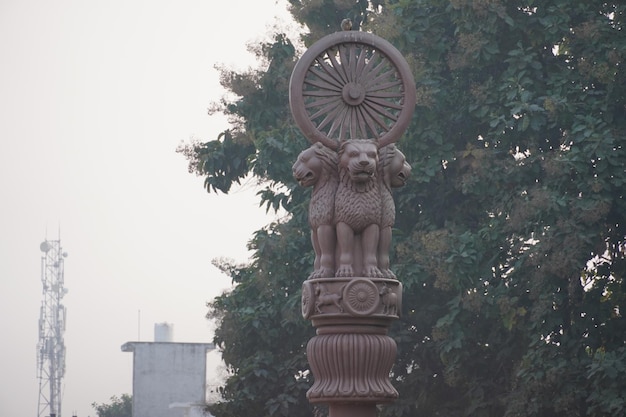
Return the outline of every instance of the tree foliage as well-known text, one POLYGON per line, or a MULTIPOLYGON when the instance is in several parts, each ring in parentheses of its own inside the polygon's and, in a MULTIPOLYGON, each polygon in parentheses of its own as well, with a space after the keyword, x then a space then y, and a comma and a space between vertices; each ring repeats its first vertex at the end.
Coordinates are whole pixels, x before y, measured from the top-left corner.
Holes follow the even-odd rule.
POLYGON ((132 417, 132 396, 128 394, 122 394, 121 397, 113 396, 110 399, 110 403, 104 403, 98 404, 94 402, 92 406, 95 410, 98 416, 99 417, 132 417))
MULTIPOLYGON (((626 414, 626 324, 622 315, 626 298, 626 202, 625 144, 626 140, 626 4, 583 0, 389 0, 385 2, 293 1, 292 14, 311 30, 303 38, 307 44, 336 29, 345 16, 392 42, 407 58, 417 81, 418 103, 412 123, 399 145, 414 169, 409 183, 395 195, 397 212, 392 265, 404 287, 403 315, 390 332, 398 344, 398 356, 391 375, 401 399, 383 410, 385 416, 613 416, 626 414)), ((261 48, 265 71, 226 76, 234 93, 239 83, 251 86, 251 92, 223 105, 223 110, 241 120, 233 145, 219 140, 196 145, 189 154, 195 170, 210 182, 221 175, 227 185, 250 173, 262 181, 261 200, 268 208, 284 208, 290 216, 256 233, 250 244, 256 255, 249 266, 221 265, 237 286, 211 303, 210 316, 218 321, 216 340, 232 373, 223 389, 225 401, 214 410, 217 416, 306 416, 314 412, 303 397, 310 381, 303 349, 313 330, 299 316, 299 287, 311 268, 312 257, 306 222, 307 191, 295 186, 289 167, 306 143, 288 116, 287 79, 295 61, 295 48, 285 35, 277 35, 273 43, 261 48), (218 157, 220 147, 236 146, 246 164, 233 173, 219 171, 203 161, 218 157)))

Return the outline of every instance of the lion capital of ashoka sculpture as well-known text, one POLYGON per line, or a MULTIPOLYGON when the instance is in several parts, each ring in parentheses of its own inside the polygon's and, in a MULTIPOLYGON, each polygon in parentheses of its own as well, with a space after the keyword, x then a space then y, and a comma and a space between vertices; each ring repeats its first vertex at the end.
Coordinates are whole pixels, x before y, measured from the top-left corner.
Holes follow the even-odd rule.
POLYGON ((388 328, 402 313, 402 284, 390 268, 390 252, 395 213, 392 189, 404 185, 412 169, 404 156, 394 145, 410 124, 416 101, 415 83, 409 65, 397 49, 387 41, 370 33, 350 30, 350 21, 343 20, 343 31, 327 35, 309 47, 295 65, 289 83, 289 100, 293 119, 312 146, 302 151, 293 166, 293 175, 301 186, 312 188, 308 217, 315 256, 313 271, 302 284, 302 315, 317 329, 316 334, 307 344, 307 356, 314 382, 305 395, 312 404, 328 404, 330 417, 377 417, 378 405, 394 401, 399 396, 389 378, 397 348, 395 341, 387 335, 388 328))
POLYGON ((395 219, 395 209, 391 188, 403 186, 411 170, 403 155, 394 144, 410 124, 416 101, 415 84, 410 66, 396 48, 384 39, 370 33, 346 30, 325 36, 307 49, 294 67, 289 84, 289 103, 294 120, 307 140, 314 145, 301 153, 293 167, 293 173, 300 185, 313 188, 309 209, 312 242, 315 253, 314 269, 308 279, 347 278, 357 277, 383 279, 396 279, 388 264, 392 229, 395 219))
POLYGON ((395 218, 395 207, 390 188, 403 186, 410 173, 411 169, 404 156, 393 144, 379 148, 377 140, 351 139, 341 143, 336 151, 317 142, 301 153, 293 166, 293 175, 300 185, 313 188, 309 208, 309 221, 311 228, 311 238, 315 254, 314 269, 308 279, 358 276, 376 278, 396 278, 389 265, 389 253, 391 242, 391 231, 395 218))

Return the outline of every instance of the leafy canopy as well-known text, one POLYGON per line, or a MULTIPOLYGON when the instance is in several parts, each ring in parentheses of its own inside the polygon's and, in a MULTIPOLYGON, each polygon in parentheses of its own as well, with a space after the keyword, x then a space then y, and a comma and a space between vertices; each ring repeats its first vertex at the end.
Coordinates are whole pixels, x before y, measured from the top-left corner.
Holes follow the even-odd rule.
POLYGON ((98 417, 132 417, 132 396, 128 394, 122 394, 121 397, 113 396, 110 399, 110 403, 104 403, 98 404, 94 402, 92 406, 96 412, 98 417))
MULTIPOLYGON (((626 325, 623 314, 626 291, 626 205, 625 201, 626 61, 625 4, 584 0, 390 0, 383 2, 314 0, 289 2, 295 18, 310 30, 302 38, 306 45, 337 29, 345 16, 390 41, 406 56, 417 81, 418 103, 412 124, 399 145, 414 169, 409 183, 396 194, 397 215, 392 266, 404 286, 403 315, 390 331, 398 345, 398 356, 391 376, 401 398, 381 412, 386 416, 613 416, 626 414, 626 325)), ((290 215, 256 233, 249 244, 255 255, 250 265, 221 265, 236 286, 210 303, 209 317, 217 321, 216 342, 222 347, 230 375, 222 390, 224 401, 213 408, 216 416, 309 416, 320 411, 308 406, 304 394, 311 381, 303 350, 314 329, 299 316, 300 284, 313 266, 306 216, 308 191, 295 186, 290 166, 307 143, 294 126, 288 111, 287 81, 296 59, 296 49, 286 35, 280 34, 258 50, 265 68, 241 74, 224 72, 224 85, 239 96, 223 103, 222 110, 238 121, 230 132, 214 141, 187 145, 191 171, 206 177, 207 190, 227 192, 232 184, 250 173, 259 180, 261 205, 287 211, 290 215)))

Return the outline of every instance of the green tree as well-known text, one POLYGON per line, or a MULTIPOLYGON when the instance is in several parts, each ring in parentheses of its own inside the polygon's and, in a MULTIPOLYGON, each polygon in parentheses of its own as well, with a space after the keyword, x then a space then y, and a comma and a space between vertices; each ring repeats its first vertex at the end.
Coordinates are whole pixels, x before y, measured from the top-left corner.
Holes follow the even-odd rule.
MULTIPOLYGON (((418 89, 418 102, 412 123, 399 145, 413 167, 412 179, 396 195, 397 215, 392 266, 404 286, 403 315, 390 332, 398 344, 398 358, 391 374, 401 398, 382 412, 388 416, 613 416, 626 414, 626 325, 623 314, 626 291, 626 202, 626 151, 626 61, 625 4, 584 0, 390 0, 383 3, 328 1, 291 1, 292 14, 311 31, 302 37, 307 45, 334 30, 345 16, 395 44, 404 54, 413 69, 418 89)), ((256 233, 250 243, 255 257, 248 266, 220 265, 237 286, 211 303, 209 316, 217 320, 216 340, 232 373, 223 388, 224 402, 214 409, 217 416, 277 415, 310 415, 314 411, 303 398, 310 379, 303 349, 313 329, 299 317, 299 289, 313 263, 306 221, 307 191, 296 186, 289 170, 299 151, 308 145, 289 118, 287 80, 295 59, 295 49, 285 35, 279 35, 258 51, 266 69, 242 74, 224 72, 224 85, 240 97, 222 104, 222 110, 237 120, 230 137, 184 147, 192 171, 207 177, 207 190, 227 191, 231 184, 251 173, 259 180, 261 204, 286 210, 290 215, 256 233), (222 158, 220 150, 231 146, 244 154, 233 172, 215 169, 212 160, 222 158), (218 177, 227 187, 211 187, 218 177)))
POLYGON ((113 396, 110 399, 110 403, 103 403, 99 404, 94 402, 92 405, 99 417, 132 417, 132 396, 128 394, 122 394, 121 397, 113 396))

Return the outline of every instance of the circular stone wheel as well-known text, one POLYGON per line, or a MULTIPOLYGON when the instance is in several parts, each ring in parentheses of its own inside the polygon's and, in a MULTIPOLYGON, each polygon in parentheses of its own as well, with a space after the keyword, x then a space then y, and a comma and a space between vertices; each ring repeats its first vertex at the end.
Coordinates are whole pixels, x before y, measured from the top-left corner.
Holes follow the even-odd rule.
POLYGON ((302 297, 301 299, 302 315, 304 319, 308 319, 313 314, 314 310, 314 302, 315 304, 314 295, 314 291, 313 287, 311 283, 305 280, 302 287, 302 297))
POLYGON ((410 122, 416 101, 414 80, 408 64, 398 50, 387 41, 373 34, 355 31, 344 31, 328 35, 315 43, 306 51, 294 67, 290 82, 290 105, 295 121, 307 139, 312 143, 319 142, 335 150, 341 142, 351 139, 376 139, 381 147, 394 142, 403 134, 410 122))
POLYGON ((363 278, 357 278, 352 280, 345 286, 343 296, 344 306, 349 313, 356 316, 364 316, 372 314, 378 309, 380 300, 379 292, 377 286, 371 280, 363 278))

